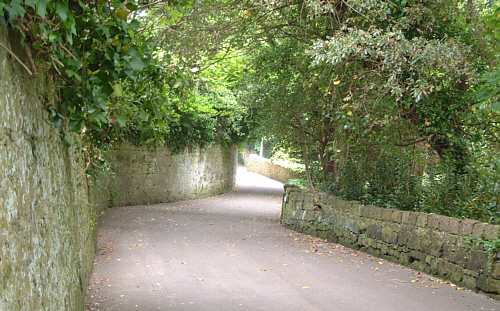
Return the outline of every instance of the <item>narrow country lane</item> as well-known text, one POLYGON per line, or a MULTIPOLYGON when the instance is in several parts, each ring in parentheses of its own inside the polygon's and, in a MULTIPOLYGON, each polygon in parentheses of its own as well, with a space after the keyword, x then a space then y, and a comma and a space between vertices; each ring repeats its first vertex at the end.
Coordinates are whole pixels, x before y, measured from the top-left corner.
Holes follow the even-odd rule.
POLYGON ((138 310, 191 310, 222 311, 226 310, 347 311, 389 311, 500 310, 500 304, 484 295, 461 289, 412 270, 341 246, 297 233, 282 227, 279 222, 282 185, 267 178, 239 169, 237 191, 212 198, 149 206, 126 207, 110 209, 100 221, 98 235, 98 250, 88 295, 87 310, 119 311, 138 310))

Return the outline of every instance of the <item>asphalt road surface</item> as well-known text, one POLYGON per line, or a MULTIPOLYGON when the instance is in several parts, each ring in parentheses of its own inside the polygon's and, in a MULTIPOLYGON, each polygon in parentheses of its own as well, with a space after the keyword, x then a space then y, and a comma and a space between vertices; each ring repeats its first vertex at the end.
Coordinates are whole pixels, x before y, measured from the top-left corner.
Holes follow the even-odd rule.
POLYGON ((465 290, 413 270, 331 243, 288 230, 279 224, 282 184, 240 168, 238 176, 238 186, 235 192, 206 199, 148 206, 123 207, 110 209, 100 220, 98 235, 98 251, 87 297, 87 309, 108 311, 149 310, 190 310, 223 311, 227 310, 312 311, 425 311, 500 310, 500 303, 484 295, 465 290))

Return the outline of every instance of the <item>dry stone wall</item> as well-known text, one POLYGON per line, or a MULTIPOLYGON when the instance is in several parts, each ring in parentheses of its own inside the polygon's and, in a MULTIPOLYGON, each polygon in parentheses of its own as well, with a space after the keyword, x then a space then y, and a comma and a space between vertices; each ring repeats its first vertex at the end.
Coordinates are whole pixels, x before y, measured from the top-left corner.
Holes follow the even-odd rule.
POLYGON ((320 193, 314 194, 293 186, 286 186, 283 201, 281 220, 283 224, 295 230, 314 235, 358 249, 449 280, 455 283, 474 290, 482 291, 498 298, 500 293, 500 254, 492 246, 500 237, 500 226, 482 223, 468 219, 462 220, 438 215, 365 206, 355 201, 345 201, 331 195, 320 193))
MULTIPOLYGON (((65 134, 51 125, 46 107, 55 96, 51 95, 50 82, 41 74, 30 76, 12 58, 4 48, 0 48, 0 310, 16 311, 37 310, 83 310, 85 288, 93 261, 95 241, 95 205, 88 202, 87 180, 79 153, 64 141, 65 134)), ((14 43, 20 39, 8 33, 0 21, 0 42, 22 58, 24 49, 14 43)))
POLYGON ((121 206, 150 204, 167 202, 197 198, 231 191, 234 185, 237 166, 237 152, 234 146, 211 145, 204 148, 198 147, 186 148, 183 152, 173 153, 167 148, 162 148, 151 150, 141 147, 137 147, 130 145, 123 145, 110 152, 110 163, 112 167, 112 174, 110 184, 112 206, 121 206))

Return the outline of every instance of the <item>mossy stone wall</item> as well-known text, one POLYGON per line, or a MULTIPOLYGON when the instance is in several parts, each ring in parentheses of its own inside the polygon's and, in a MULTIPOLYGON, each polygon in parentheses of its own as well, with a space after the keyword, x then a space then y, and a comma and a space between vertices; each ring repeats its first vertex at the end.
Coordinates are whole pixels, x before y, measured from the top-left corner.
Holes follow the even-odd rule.
POLYGON ((366 206, 354 201, 346 201, 325 193, 312 193, 293 186, 286 186, 283 200, 281 220, 284 225, 298 231, 314 235, 355 248, 452 281, 465 287, 487 293, 499 299, 500 289, 500 253, 493 247, 500 237, 500 226, 483 223, 468 219, 458 219, 439 215, 366 206))
MULTIPOLYGON (((75 146, 66 143, 69 134, 54 128, 50 121, 47 106, 54 105, 55 97, 50 81, 41 73, 31 76, 15 61, 5 48, 0 47, 0 310, 17 311, 35 310, 60 311, 83 310, 85 288, 94 257, 95 235, 95 204, 89 204, 87 181, 82 160, 75 146)), ((19 44, 19 37, 8 33, 0 18, 0 42, 23 59, 23 49, 19 44)))
POLYGON ((144 147, 139 147, 125 144, 117 147, 109 153, 109 161, 112 169, 109 184, 112 206, 121 206, 151 204, 198 198, 222 193, 232 190, 234 185, 237 166, 237 152, 235 146, 224 146, 216 144, 204 147, 195 146, 174 154, 167 148, 158 148, 150 150, 144 147))

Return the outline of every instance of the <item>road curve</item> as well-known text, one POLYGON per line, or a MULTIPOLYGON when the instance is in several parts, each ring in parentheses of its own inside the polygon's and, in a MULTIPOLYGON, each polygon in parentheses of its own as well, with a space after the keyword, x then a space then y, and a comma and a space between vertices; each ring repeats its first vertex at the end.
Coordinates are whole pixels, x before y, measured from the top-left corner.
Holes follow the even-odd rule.
POLYGON ((460 311, 500 310, 500 303, 483 295, 461 289, 418 272, 341 246, 294 232, 279 225, 279 215, 282 185, 265 177, 239 169, 237 190, 233 193, 205 199, 147 206, 124 207, 111 209, 101 218, 98 231, 98 249, 87 297, 87 310, 120 311, 186 310, 219 311, 231 310, 302 311, 443 311, 447 310, 460 311))

